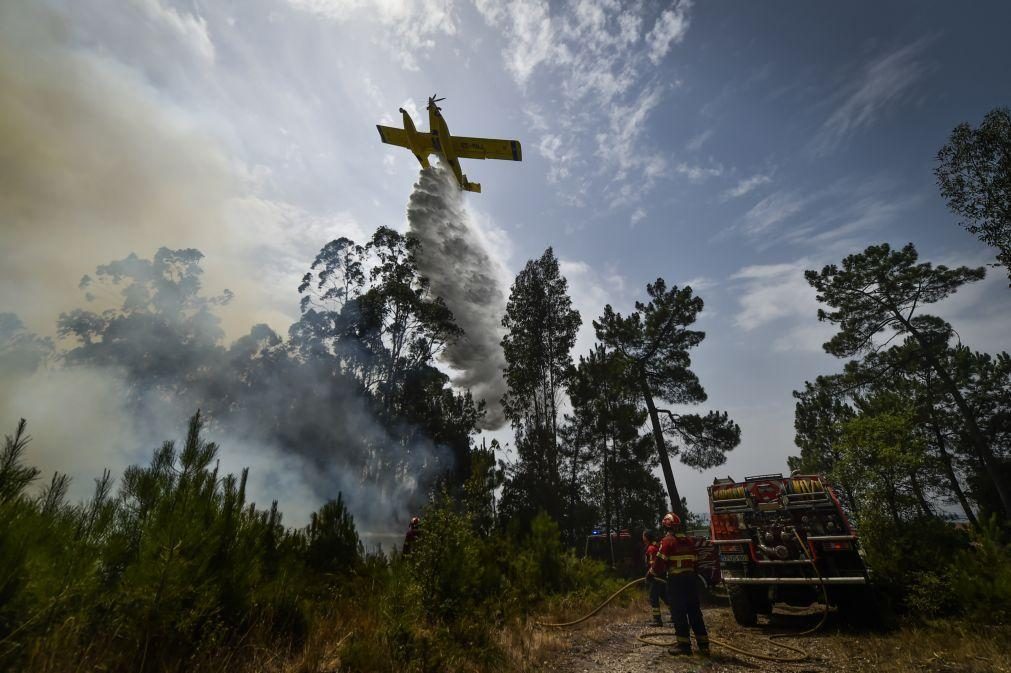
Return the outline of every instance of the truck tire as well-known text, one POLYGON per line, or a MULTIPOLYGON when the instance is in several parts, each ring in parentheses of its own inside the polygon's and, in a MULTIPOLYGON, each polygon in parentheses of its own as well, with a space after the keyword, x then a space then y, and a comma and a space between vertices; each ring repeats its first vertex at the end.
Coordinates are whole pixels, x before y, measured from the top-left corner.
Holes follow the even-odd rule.
POLYGON ((751 601, 757 613, 765 615, 772 615, 773 606, 768 587, 759 585, 757 586, 748 587, 751 601))
POLYGON ((755 626, 757 622, 757 611, 747 586, 738 585, 728 585, 727 588, 733 614, 735 620, 739 625, 748 627, 755 626))

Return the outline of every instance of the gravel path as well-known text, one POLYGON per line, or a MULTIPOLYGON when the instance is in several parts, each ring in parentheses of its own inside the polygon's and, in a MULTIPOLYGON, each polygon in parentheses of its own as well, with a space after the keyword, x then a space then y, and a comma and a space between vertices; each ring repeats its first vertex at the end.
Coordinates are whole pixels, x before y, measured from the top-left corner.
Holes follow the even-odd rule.
MULTIPOLYGON (((667 654, 667 649, 643 644, 636 639, 636 635, 645 635, 670 628, 659 629, 647 626, 640 611, 629 619, 594 625, 571 633, 571 645, 562 657, 552 663, 549 669, 566 673, 643 673, 656 671, 658 667, 671 672, 705 671, 715 673, 732 673, 762 671, 787 671, 799 673, 845 670, 843 666, 833 665, 832 658, 825 650, 823 638, 785 639, 788 643, 800 646, 811 654, 811 660, 792 664, 769 662, 749 658, 723 650, 714 644, 712 657, 677 657, 667 654)), ((817 622, 819 613, 774 615, 772 623, 749 630, 737 626, 727 608, 704 608, 707 626, 713 636, 740 647, 770 654, 794 655, 788 651, 772 647, 762 636, 784 631, 803 630, 817 622)))
MULTIPOLYGON (((885 634, 860 633, 840 628, 833 613, 821 630, 809 636, 781 640, 807 650, 809 658, 803 662, 785 663, 763 661, 724 650, 714 644, 712 658, 670 656, 666 649, 642 644, 635 636, 661 630, 647 626, 647 610, 640 606, 625 609, 617 608, 597 621, 567 632, 564 648, 550 661, 545 661, 539 670, 566 673, 676 673, 688 672, 729 673, 783 672, 788 673, 884 672, 975 673, 1011 673, 1011 653, 1006 629, 987 637, 970 633, 954 634, 946 628, 908 628, 885 634)), ((772 654, 792 656, 790 652, 776 648, 762 638, 775 633, 802 631, 816 624, 822 615, 818 609, 798 610, 778 606, 771 618, 761 618, 758 627, 747 629, 735 624, 729 608, 716 605, 705 607, 703 611, 711 636, 742 648, 772 654)))

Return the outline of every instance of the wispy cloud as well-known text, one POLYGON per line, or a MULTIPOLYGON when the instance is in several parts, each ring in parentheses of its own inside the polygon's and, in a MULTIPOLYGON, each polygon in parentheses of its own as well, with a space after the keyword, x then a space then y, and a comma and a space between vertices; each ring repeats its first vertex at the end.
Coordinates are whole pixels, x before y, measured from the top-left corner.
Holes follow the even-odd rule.
POLYGON ((627 302, 627 281, 612 265, 601 269, 584 261, 561 258, 559 262, 559 270, 568 282, 573 305, 580 313, 582 322, 573 351, 574 356, 587 353, 594 345, 596 338, 592 322, 601 315, 606 304, 611 304, 620 310, 627 302))
POLYGON ((453 0, 287 0, 292 6, 336 22, 344 23, 352 19, 365 16, 383 26, 387 32, 378 42, 388 50, 397 62, 405 69, 415 71, 419 69, 417 55, 426 53, 436 46, 435 37, 442 35, 455 35, 457 28, 453 0))
POLYGON ((659 158, 654 154, 645 154, 637 149, 638 141, 644 130, 646 122, 651 112, 660 101, 662 90, 661 86, 655 86, 647 90, 629 105, 618 105, 609 116, 609 127, 596 135, 597 155, 617 165, 619 171, 617 180, 624 179, 628 170, 637 167, 646 167, 650 158, 659 158))
POLYGON ((805 280, 802 272, 817 265, 809 258, 802 258, 795 261, 775 264, 746 266, 731 276, 731 281, 738 281, 737 293, 739 312, 734 319, 735 326, 749 333, 768 325, 775 336, 772 340, 772 351, 787 351, 796 350, 814 352, 820 351, 822 344, 830 338, 833 332, 832 327, 817 321, 818 304, 815 291, 805 280))
POLYGON ((735 325, 748 332, 772 321, 788 316, 793 316, 808 312, 804 307, 810 307, 815 294, 803 277, 803 271, 810 266, 809 260, 803 258, 792 262, 775 264, 746 266, 731 276, 731 280, 743 282, 738 300, 742 310, 734 320, 735 325))
POLYGON ((868 185, 857 188, 842 204, 835 200, 828 202, 804 224, 784 233, 782 239, 793 244, 807 246, 825 251, 843 251, 863 242, 868 232, 885 228, 922 201, 921 195, 870 192, 868 185))
POLYGON ((747 178, 741 179, 736 186, 728 189, 721 194, 721 200, 728 200, 743 197, 760 186, 771 182, 771 176, 764 174, 757 174, 747 178))
POLYGON ((714 135, 714 129, 707 129, 692 137, 686 145, 687 151, 696 152, 714 135))
POLYGON ((133 4, 150 20, 163 26, 174 34, 192 51, 208 62, 213 62, 215 58, 215 49, 209 34, 206 20, 198 15, 182 12, 175 8, 165 6, 158 0, 133 0, 133 4))
MULTIPOLYGON (((559 99, 558 114, 545 115, 528 103, 525 110, 539 132, 538 152, 549 162, 548 178, 558 186, 562 201, 585 204, 586 200, 573 192, 600 194, 616 207, 642 198, 667 171, 669 160, 643 142, 649 119, 672 85, 657 76, 659 64, 688 29, 691 2, 679 1, 659 13, 646 3, 623 3, 612 0, 584 0, 555 6, 544 0, 522 0, 508 4, 486 0, 475 2, 485 21, 503 35, 502 57, 507 70, 520 88, 529 95, 543 86, 559 99), (601 114, 587 114, 589 108, 602 110, 601 114)), ((700 169, 690 175, 702 180, 711 169, 700 169)))
POLYGON ((844 251, 852 246, 867 243, 869 234, 885 228, 922 201, 922 196, 904 191, 893 180, 883 177, 872 177, 859 182, 849 179, 841 179, 824 187, 807 191, 788 189, 774 191, 755 203, 729 231, 737 231, 757 241, 760 250, 780 242, 825 253, 844 251))
POLYGON ((713 279, 706 276, 699 276, 687 280, 679 284, 681 287, 690 286, 696 294, 702 291, 716 287, 719 284, 713 279))
POLYGON ((798 214, 817 197, 805 195, 798 192, 785 190, 774 192, 762 199, 746 212, 743 218, 742 227, 745 233, 752 236, 766 234, 772 229, 798 214))
POLYGON ((555 43, 555 30, 551 20, 548 4, 539 0, 519 0, 507 4, 492 0, 476 0, 476 7, 490 24, 507 27, 508 43, 503 52, 506 67, 518 84, 524 86, 538 67, 553 56, 562 56, 555 43))
POLYGON ((670 49, 671 45, 682 40, 687 31, 689 23, 688 12, 692 4, 686 0, 682 0, 676 3, 670 8, 661 13, 653 28, 645 37, 649 52, 649 59, 655 65, 659 65, 670 49))
POLYGON ((697 183, 702 182, 709 178, 718 177, 723 174, 723 167, 720 165, 706 167, 697 165, 691 165, 681 162, 674 167, 675 172, 685 177, 689 180, 697 183))
POLYGON ((928 66, 924 58, 924 51, 932 39, 922 38, 900 48, 881 55, 865 64, 860 75, 843 86, 836 94, 837 106, 812 141, 811 148, 815 154, 825 154, 834 150, 848 137, 862 128, 869 127, 888 111, 905 101, 928 71, 928 66))

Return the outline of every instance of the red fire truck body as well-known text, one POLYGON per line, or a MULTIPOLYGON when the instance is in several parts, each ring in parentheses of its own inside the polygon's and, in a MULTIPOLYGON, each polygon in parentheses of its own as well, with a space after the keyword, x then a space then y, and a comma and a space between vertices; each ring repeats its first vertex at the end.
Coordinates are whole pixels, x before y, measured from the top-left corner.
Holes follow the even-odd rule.
POLYGON ((819 475, 795 475, 785 478, 780 474, 749 477, 740 483, 730 479, 717 480, 708 488, 711 520, 711 540, 718 549, 722 579, 728 589, 735 618, 741 624, 754 625, 758 613, 770 614, 773 602, 785 602, 794 605, 807 605, 823 599, 823 582, 830 602, 846 612, 856 607, 868 582, 867 571, 859 551, 858 538, 830 485, 819 475))

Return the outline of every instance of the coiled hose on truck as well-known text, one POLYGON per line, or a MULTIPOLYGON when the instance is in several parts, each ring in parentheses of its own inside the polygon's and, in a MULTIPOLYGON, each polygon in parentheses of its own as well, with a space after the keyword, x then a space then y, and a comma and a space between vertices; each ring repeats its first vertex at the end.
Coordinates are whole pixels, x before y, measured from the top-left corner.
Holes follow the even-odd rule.
MULTIPOLYGON (((794 535, 798 541, 807 561, 811 564, 822 586, 824 610, 821 618, 815 626, 800 632, 775 634, 762 638, 773 646, 795 652, 797 656, 784 656, 768 654, 745 649, 709 636, 710 643, 739 654, 762 660, 784 663, 794 663, 807 660, 810 654, 802 648, 777 641, 775 639, 801 637, 817 632, 827 620, 829 608, 826 584, 816 564, 809 555, 803 541, 794 529, 794 535)), ((573 621, 556 623, 536 622, 538 626, 548 628, 568 628, 579 624, 593 617, 626 590, 640 583, 644 582, 646 578, 639 578, 626 584, 616 591, 590 612, 573 621)), ((636 639, 647 645, 659 647, 673 647, 677 641, 657 640, 663 636, 672 636, 677 635, 672 631, 660 631, 645 635, 638 635, 636 639)), ((663 582, 659 578, 653 578, 663 582)))

